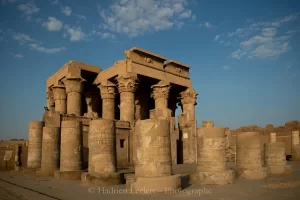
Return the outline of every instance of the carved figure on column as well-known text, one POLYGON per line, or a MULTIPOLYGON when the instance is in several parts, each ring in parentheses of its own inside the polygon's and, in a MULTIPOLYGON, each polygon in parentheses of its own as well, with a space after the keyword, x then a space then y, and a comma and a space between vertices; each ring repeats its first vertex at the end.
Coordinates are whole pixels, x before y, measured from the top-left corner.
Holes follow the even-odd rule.
POLYGON ((115 118, 115 107, 116 89, 116 85, 111 82, 107 80, 107 81, 102 82, 98 87, 100 89, 100 93, 102 101, 102 118, 114 120, 115 118))
POLYGON ((87 92, 84 93, 87 106, 87 111, 88 112, 84 113, 84 117, 86 117, 94 119, 99 118, 98 111, 99 93, 99 91, 97 94, 96 88, 91 87, 89 88, 88 88, 87 92))
POLYGON ((47 97, 47 108, 51 111, 55 109, 55 102, 53 93, 52 89, 48 88, 47 97))
POLYGON ((86 80, 80 77, 76 77, 71 75, 72 74, 68 74, 63 81, 64 84, 66 88, 67 98, 67 114, 75 114, 76 116, 80 116, 82 115, 81 111, 82 103, 81 99, 84 88, 84 84, 86 81, 86 80))
POLYGON ((61 85, 54 85, 52 88, 54 96, 55 104, 55 111, 60 113, 62 114, 66 114, 67 110, 66 100, 67 98, 65 86, 61 85))

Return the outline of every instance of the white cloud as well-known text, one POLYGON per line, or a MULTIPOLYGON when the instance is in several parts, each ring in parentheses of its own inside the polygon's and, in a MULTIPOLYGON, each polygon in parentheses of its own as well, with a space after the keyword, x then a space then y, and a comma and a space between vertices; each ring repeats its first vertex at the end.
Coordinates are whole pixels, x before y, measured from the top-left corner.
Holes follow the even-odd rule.
POLYGON ((213 25, 208 22, 204 22, 204 23, 199 25, 200 29, 202 27, 208 28, 212 28, 215 26, 213 25))
POLYGON ((289 30, 291 31, 287 31, 286 34, 293 34, 299 32, 300 32, 300 30, 289 30))
POLYGON ((75 14, 76 17, 80 20, 86 20, 88 18, 86 16, 78 14, 75 14))
POLYGON ((21 43, 19 44, 24 44, 28 42, 37 42, 36 40, 32 39, 29 35, 21 33, 15 33, 17 34, 13 34, 13 39, 18 41, 21 43))
POLYGON ((15 54, 14 57, 16 58, 20 58, 18 59, 25 57, 23 55, 19 54, 15 54))
POLYGON ((48 21, 43 23, 43 26, 47 28, 50 31, 58 31, 62 29, 63 25, 63 23, 55 18, 56 17, 48 17, 48 21))
POLYGON ((175 26, 178 28, 184 20, 195 18, 191 10, 187 8, 188 4, 188 0, 120 0, 110 5, 108 9, 104 9, 98 6, 98 11, 101 17, 104 21, 103 27, 107 30, 114 32, 122 33, 127 35, 130 37, 134 37, 143 34, 147 32, 155 32, 169 29, 175 26))
POLYGON ((62 6, 61 10, 66 16, 70 16, 72 12, 72 11, 71 7, 67 6, 63 7, 62 6))
POLYGON ((29 45, 31 49, 36 50, 36 51, 48 54, 53 54, 66 50, 66 48, 65 47, 53 48, 46 48, 40 45, 36 44, 31 44, 29 45))
POLYGON ((50 3, 54 5, 58 4, 60 2, 57 0, 50 0, 50 3))
POLYGON ((216 35, 214 39, 214 40, 218 40, 220 37, 220 35, 216 35))
POLYGON ((230 70, 232 68, 230 66, 226 65, 222 67, 224 70, 230 70))
POLYGON ((72 41, 80 41, 84 39, 86 35, 82 30, 81 27, 72 27, 67 25, 66 27, 65 25, 65 28, 67 32, 66 34, 69 36, 69 40, 72 41))
POLYGON ((27 4, 23 4, 19 5, 18 9, 22 11, 27 15, 29 15, 39 12, 40 8, 38 8, 33 2, 29 2, 27 4))
POLYGON ((294 33, 293 31, 289 31, 284 34, 279 30, 283 24, 297 19, 299 14, 300 13, 294 13, 296 14, 289 15, 280 19, 277 19, 273 21, 258 22, 250 24, 248 27, 242 28, 238 28, 235 32, 228 33, 228 37, 232 38, 235 40, 239 41, 239 48, 231 54, 232 58, 238 59, 245 58, 249 59, 254 58, 275 58, 284 53, 288 52, 290 49, 289 45, 289 41, 291 37, 290 33, 294 33))
POLYGON ((114 39, 115 37, 116 36, 108 32, 101 32, 93 30, 92 32, 87 35, 87 37, 90 37, 97 36, 103 39, 107 39, 111 38, 109 39, 114 39))

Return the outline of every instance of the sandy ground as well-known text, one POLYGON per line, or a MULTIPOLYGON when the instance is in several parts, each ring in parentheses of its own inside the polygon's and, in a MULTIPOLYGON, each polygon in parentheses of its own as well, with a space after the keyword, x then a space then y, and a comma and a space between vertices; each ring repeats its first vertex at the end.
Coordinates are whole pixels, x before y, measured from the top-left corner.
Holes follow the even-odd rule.
POLYGON ((52 199, 61 200, 89 200, 110 199, 115 200, 120 199, 124 200, 155 199, 181 199, 226 200, 286 200, 300 200, 300 162, 287 162, 292 166, 293 172, 291 175, 283 177, 275 177, 257 181, 241 180, 237 180, 233 185, 219 186, 211 186, 187 185, 188 179, 188 173, 195 170, 195 165, 179 165, 174 167, 174 173, 178 173, 187 175, 185 180, 184 187, 187 187, 182 191, 167 191, 161 194, 149 193, 151 194, 128 194, 125 189, 125 185, 121 185, 108 187, 90 187, 81 185, 80 181, 59 181, 52 178, 38 177, 33 173, 25 172, 0 172, 0 200, 54 200, 52 199))

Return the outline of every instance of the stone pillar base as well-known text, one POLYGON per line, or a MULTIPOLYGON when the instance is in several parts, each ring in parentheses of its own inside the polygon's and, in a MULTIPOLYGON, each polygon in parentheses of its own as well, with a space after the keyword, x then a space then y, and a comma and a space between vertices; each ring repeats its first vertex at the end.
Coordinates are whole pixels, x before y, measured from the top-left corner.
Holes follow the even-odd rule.
POLYGON ((60 170, 54 172, 54 178, 58 180, 79 180, 81 179, 81 175, 82 171, 58 171, 60 170))
POLYGON ((172 176, 152 177, 143 177, 127 176, 126 181, 126 187, 128 192, 142 194, 144 193, 146 194, 153 193, 151 194, 156 193, 166 192, 174 190, 181 190, 181 175, 170 175, 172 176))
POLYGON ((36 170, 36 175, 41 176, 54 176, 54 172, 57 170, 45 170, 41 169, 37 171, 36 170))
POLYGON ((267 168, 265 167, 260 167, 262 168, 254 169, 238 169, 237 168, 236 173, 239 178, 251 180, 261 180, 266 179, 267 175, 267 168))
POLYGON ((235 180, 235 171, 233 170, 225 170, 227 171, 215 172, 197 172, 190 175, 190 182, 191 184, 210 185, 222 185, 233 184, 235 180))
POLYGON ((267 171, 268 171, 268 175, 289 175, 292 171, 291 166, 287 165, 283 165, 285 166, 268 166, 267 171))
POLYGON ((113 173, 97 174, 91 174, 88 172, 83 172, 81 175, 81 183, 89 185, 104 186, 116 185, 123 184, 125 181, 124 177, 124 173, 118 172, 113 173))

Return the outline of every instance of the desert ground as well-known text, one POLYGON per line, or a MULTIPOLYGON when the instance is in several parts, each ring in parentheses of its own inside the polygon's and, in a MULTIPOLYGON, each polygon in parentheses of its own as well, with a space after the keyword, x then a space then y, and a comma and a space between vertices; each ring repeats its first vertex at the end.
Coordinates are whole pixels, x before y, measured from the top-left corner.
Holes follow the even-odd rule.
MULTIPOLYGON (((56 180, 50 177, 38 177, 32 172, 15 171, 7 172, 0 172, 0 200, 31 200, 35 199, 42 200, 80 200, 117 199, 127 200, 142 199, 171 199, 175 198, 184 199, 192 199, 215 200, 256 200, 260 199, 265 200, 299 200, 300 194, 300 161, 289 161, 288 164, 292 166, 293 173, 288 176, 270 177, 265 180, 241 180, 237 179, 235 183, 231 185, 220 186, 198 185, 189 185, 189 174, 196 169, 196 165, 178 165, 173 167, 174 173, 183 175, 182 186, 185 188, 181 191, 171 191, 166 188, 165 193, 155 193, 155 191, 139 191, 134 194, 130 194, 125 185, 121 185, 105 187, 91 186, 82 185, 79 181, 68 181, 56 180)), ((233 168, 234 165, 228 164, 233 168)), ((127 170, 128 173, 133 170, 127 170)))

